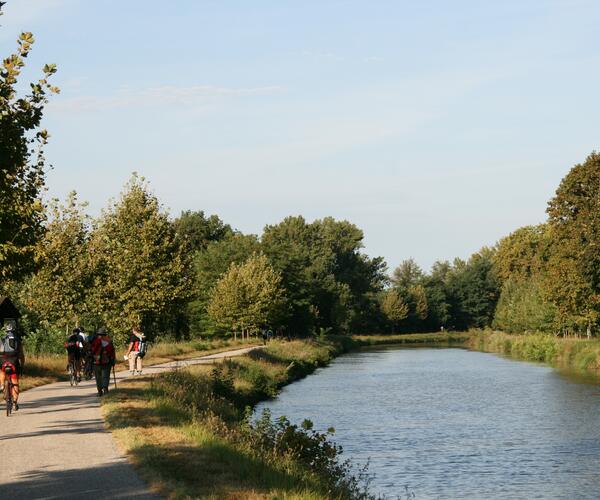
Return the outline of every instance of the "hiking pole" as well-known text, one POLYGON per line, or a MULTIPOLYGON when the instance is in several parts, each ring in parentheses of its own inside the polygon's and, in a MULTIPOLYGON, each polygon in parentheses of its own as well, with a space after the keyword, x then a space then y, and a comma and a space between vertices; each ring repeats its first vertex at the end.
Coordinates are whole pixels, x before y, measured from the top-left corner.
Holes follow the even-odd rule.
POLYGON ((116 376, 114 364, 112 367, 113 375, 114 379, 115 389, 116 391, 117 387, 116 376))

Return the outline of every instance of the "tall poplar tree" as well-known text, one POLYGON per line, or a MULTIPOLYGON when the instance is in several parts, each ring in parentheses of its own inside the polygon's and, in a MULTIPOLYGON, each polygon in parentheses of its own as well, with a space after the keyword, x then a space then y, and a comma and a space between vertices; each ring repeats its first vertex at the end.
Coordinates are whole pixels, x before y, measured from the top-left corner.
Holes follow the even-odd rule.
POLYGON ((49 94, 60 92, 58 88, 51 85, 48 79, 56 70, 55 65, 45 65, 43 69, 43 77, 36 82, 30 84, 31 92, 25 96, 17 96, 17 82, 34 42, 33 34, 26 32, 19 35, 17 51, 4 59, 0 71, 0 275, 0 289, 6 280, 19 278, 31 270, 34 260, 36 245, 43 232, 44 208, 41 198, 45 180, 43 147, 48 140, 48 133, 40 127, 43 111, 49 94))
POLYGON ((76 192, 71 192, 65 205, 59 204, 56 200, 52 202, 49 221, 37 253, 37 271, 27 282, 22 293, 22 300, 46 325, 61 326, 75 326, 84 320, 87 312, 87 294, 92 284, 92 274, 88 260, 88 247, 90 220, 84 211, 85 204, 78 203, 76 192))
POLYGON ((144 180, 134 174, 121 195, 102 215, 93 234, 90 244, 90 256, 94 274, 94 285, 91 295, 91 309, 96 310, 101 318, 123 341, 133 325, 140 324, 154 334, 166 331, 176 333, 176 319, 178 310, 188 298, 190 285, 189 256, 178 243, 173 225, 144 180))

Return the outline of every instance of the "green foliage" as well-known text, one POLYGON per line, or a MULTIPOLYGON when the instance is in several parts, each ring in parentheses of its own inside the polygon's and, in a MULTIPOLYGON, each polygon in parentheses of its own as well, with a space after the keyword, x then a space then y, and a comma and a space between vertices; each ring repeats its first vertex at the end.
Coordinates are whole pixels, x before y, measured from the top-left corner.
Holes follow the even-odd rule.
POLYGON ((188 306, 190 328, 192 336, 209 333, 214 333, 218 327, 207 313, 207 306, 210 299, 210 295, 217 282, 229 269, 232 263, 241 264, 254 254, 260 251, 260 245, 255 235, 244 235, 236 233, 225 236, 222 240, 210 242, 204 251, 196 253, 194 260, 194 278, 192 288, 193 297, 188 306))
POLYGON ((318 477, 324 484, 328 493, 328 497, 337 498, 371 498, 366 489, 361 487, 359 480, 352 474, 350 461, 341 461, 340 456, 343 451, 341 447, 330 440, 335 431, 331 427, 325 434, 314 430, 311 420, 304 420, 300 426, 291 423, 286 417, 282 416, 273 421, 269 410, 264 410, 260 418, 253 422, 251 418, 251 412, 247 413, 243 429, 243 435, 244 444, 255 453, 268 458, 269 461, 291 460, 295 465, 306 469, 309 473, 318 477))
POLYGON ((493 250, 486 248, 472 255, 468 262, 456 260, 451 271, 448 276, 447 291, 451 321, 454 328, 462 330, 472 327, 485 327, 491 325, 492 320, 499 294, 499 283, 493 269, 493 250))
POLYGON ((360 252, 363 236, 362 231, 348 221, 336 221, 331 217, 308 224, 302 217, 288 217, 279 224, 265 227, 261 241, 263 250, 277 270, 281 273, 288 298, 289 309, 285 324, 290 332, 304 334, 324 328, 332 328, 334 332, 345 333, 365 328, 373 311, 378 310, 377 296, 385 281, 384 271, 385 265, 381 258, 370 259, 360 252))
POLYGON ((280 315, 285 302, 281 276, 272 267, 264 254, 255 254, 242 264, 232 263, 228 271, 216 284, 213 290, 207 307, 207 311, 211 318, 220 326, 234 332, 247 330, 255 331, 276 321, 280 315))
POLYGON ((499 300, 497 305, 493 323, 493 327, 510 333, 529 332, 553 332, 556 319, 556 307, 544 297, 543 284, 539 279, 531 278, 525 279, 509 278, 503 283, 499 300))
POLYGON ((103 321, 117 337, 119 342, 124 341, 132 326, 140 323, 147 330, 176 331, 177 311, 186 301, 189 296, 190 259, 176 239, 175 230, 166 213, 162 211, 157 198, 150 191, 145 181, 134 175, 127 185, 119 200, 106 210, 98 222, 90 241, 90 260, 95 282, 89 297, 89 310, 97 312, 103 321))
POLYGON ((52 215, 39 246, 37 253, 37 270, 25 283, 20 295, 27 308, 34 311, 38 317, 43 318, 42 324, 46 326, 51 325, 59 327, 69 326, 74 327, 86 320, 87 293, 91 286, 93 278, 88 260, 89 218, 83 211, 85 204, 78 204, 76 193, 72 192, 69 196, 66 205, 62 206, 55 199, 51 206, 52 215))
POLYGON ((548 276, 547 285, 549 295, 558 308, 560 325, 567 328, 574 327, 578 330, 585 329, 590 333, 600 320, 600 231, 600 154, 593 152, 583 164, 576 165, 561 182, 555 196, 548 204, 549 225, 551 230, 552 242, 547 272, 548 276))
POLYGON ((395 325, 408 317, 409 308, 397 290, 392 288, 386 291, 383 295, 381 301, 381 308, 386 317, 392 324, 392 333, 393 333, 395 325))
POLYGON ((526 226, 515 231, 508 236, 500 240, 493 258, 494 272, 502 282, 510 279, 522 280, 539 275, 544 268, 548 255, 550 240, 549 228, 545 223, 537 226, 526 226))
POLYGON ((192 211, 188 210, 182 212, 180 216, 176 219, 173 222, 178 237, 186 244, 190 251, 194 252, 204 250, 212 242, 221 240, 229 236, 233 235, 233 231, 229 225, 224 223, 217 215, 213 215, 206 217, 203 211, 192 211))
POLYGON ((2 166, 0 170, 0 284, 9 279, 19 279, 32 269, 35 255, 36 245, 43 232, 44 208, 41 198, 45 181, 45 161, 43 150, 49 136, 45 130, 39 128, 48 95, 60 91, 49 83, 49 79, 56 71, 55 65, 45 65, 43 69, 43 77, 35 83, 30 83, 31 91, 29 95, 21 97, 17 96, 17 82, 34 42, 33 34, 23 33, 18 37, 18 50, 4 59, 0 73, 0 159, 2 166))
POLYGON ((65 349, 66 332, 62 329, 51 328, 51 329, 44 330, 38 329, 29 331, 27 335, 23 339, 23 347, 28 356, 37 356, 45 354, 57 354, 64 355, 65 349))

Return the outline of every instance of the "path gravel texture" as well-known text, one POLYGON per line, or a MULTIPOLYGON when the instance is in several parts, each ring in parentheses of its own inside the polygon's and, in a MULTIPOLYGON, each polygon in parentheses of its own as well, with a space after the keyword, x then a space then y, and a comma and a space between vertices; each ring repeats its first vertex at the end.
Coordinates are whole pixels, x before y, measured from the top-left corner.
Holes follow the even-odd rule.
MULTIPOLYGON (((104 426, 94 380, 73 387, 67 382, 54 383, 29 390, 20 395, 20 410, 7 418, 1 403, 0 460, 0 498, 21 499, 58 499, 109 498, 156 499, 162 497, 150 491, 137 475, 125 456, 117 447, 110 432, 104 426)), ((262 346, 257 346, 152 366, 144 369, 144 375, 152 374, 190 365, 212 363, 218 359, 243 355, 262 346)), ((116 373, 117 382, 129 377, 129 371, 116 373)), ((111 390, 115 385, 111 379, 111 390)))

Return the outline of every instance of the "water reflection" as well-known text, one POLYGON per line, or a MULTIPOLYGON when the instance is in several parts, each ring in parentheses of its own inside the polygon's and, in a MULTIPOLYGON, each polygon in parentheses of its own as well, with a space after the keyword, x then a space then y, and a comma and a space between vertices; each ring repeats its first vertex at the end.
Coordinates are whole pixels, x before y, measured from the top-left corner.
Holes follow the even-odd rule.
POLYGON ((318 429, 323 430, 332 425, 336 428, 335 440, 343 446, 345 455, 361 463, 370 459, 376 491, 391 496, 403 493, 405 484, 420 498, 600 498, 600 386, 581 384, 545 366, 518 362, 488 354, 457 349, 411 348, 387 348, 353 353, 339 358, 329 367, 312 376, 285 388, 278 399, 262 405, 258 408, 269 407, 274 415, 285 415, 293 421, 311 418, 318 429))

